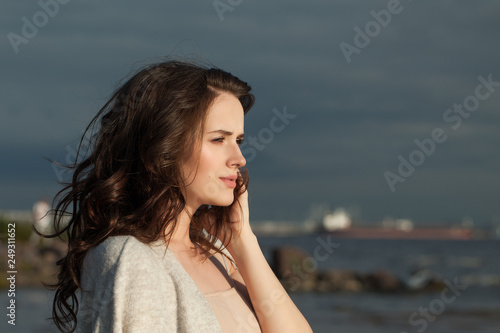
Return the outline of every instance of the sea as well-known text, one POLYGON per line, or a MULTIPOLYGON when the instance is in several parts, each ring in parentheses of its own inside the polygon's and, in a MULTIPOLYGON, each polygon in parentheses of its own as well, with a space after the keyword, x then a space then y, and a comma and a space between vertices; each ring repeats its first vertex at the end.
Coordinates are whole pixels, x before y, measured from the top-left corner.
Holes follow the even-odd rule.
MULTIPOLYGON (((384 269, 404 280, 409 279, 413 271, 426 269, 457 287, 453 291, 446 289, 422 293, 400 293, 352 292, 318 293, 313 292, 291 293, 291 297, 317 333, 379 333, 420 333, 477 332, 500 333, 500 240, 415 240, 337 239, 327 234, 309 234, 297 236, 260 236, 259 241, 266 257, 271 260, 273 249, 288 246, 298 247, 309 254, 309 270, 345 269, 366 273, 384 269)), ((58 332, 49 320, 53 293, 42 288, 19 288, 16 292, 16 326, 8 325, 7 308, 8 298, 6 290, 0 290, 0 299, 4 314, 0 326, 0 332, 58 332)))

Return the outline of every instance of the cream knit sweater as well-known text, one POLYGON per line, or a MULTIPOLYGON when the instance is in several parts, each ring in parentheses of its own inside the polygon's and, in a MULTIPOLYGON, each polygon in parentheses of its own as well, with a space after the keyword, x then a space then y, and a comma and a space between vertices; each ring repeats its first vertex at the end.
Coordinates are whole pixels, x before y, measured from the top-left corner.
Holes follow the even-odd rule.
POLYGON ((132 236, 115 236, 107 239, 102 243, 88 252, 82 269, 81 283, 84 290, 81 292, 77 331, 82 333, 93 332, 131 332, 135 333, 174 332, 196 333, 205 332, 214 333, 221 332, 221 328, 207 300, 176 258, 166 247, 164 243, 156 243, 152 245, 145 245, 132 236))

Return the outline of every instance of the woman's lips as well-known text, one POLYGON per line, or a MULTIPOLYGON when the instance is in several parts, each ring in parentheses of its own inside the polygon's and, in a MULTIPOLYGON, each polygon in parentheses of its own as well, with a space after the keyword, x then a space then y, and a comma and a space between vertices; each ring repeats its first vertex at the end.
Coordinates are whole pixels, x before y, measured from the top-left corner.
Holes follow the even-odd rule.
POLYGON ((232 176, 230 177, 220 177, 221 181, 229 187, 231 188, 235 188, 236 186, 236 182, 237 176, 232 176))

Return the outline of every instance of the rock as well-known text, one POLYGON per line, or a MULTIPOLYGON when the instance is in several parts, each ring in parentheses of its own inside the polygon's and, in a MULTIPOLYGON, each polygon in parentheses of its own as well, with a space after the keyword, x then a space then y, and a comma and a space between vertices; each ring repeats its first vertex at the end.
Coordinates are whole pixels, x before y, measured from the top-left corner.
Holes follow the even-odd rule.
POLYGON ((360 273, 350 270, 329 269, 327 270, 318 270, 316 260, 301 249, 296 247, 282 247, 273 250, 271 266, 276 275, 287 291, 294 292, 304 291, 327 292, 359 292, 364 291, 389 293, 431 291, 436 291, 443 290, 445 286, 443 279, 429 271, 415 271, 408 281, 403 281, 394 274, 385 269, 381 269, 368 273, 360 273))
POLYGON ((422 290, 423 291, 441 291, 446 287, 447 287, 442 278, 441 278, 436 277, 432 278, 422 290))
POLYGON ((381 269, 372 273, 359 275, 359 278, 365 287, 365 289, 369 291, 380 292, 401 292, 406 290, 405 286, 401 280, 393 274, 386 270, 381 269))
POLYGON ((439 277, 434 273, 428 269, 423 269, 419 270, 413 271, 411 276, 406 283, 409 290, 412 291, 433 291, 442 290, 445 286, 443 279, 439 277))
MULTIPOLYGON (((52 242, 49 247, 39 247, 38 245, 24 241, 16 241, 16 264, 15 268, 18 272, 16 278, 16 286, 21 287, 39 287, 43 285, 42 283, 53 283, 57 281, 56 278, 57 272, 56 261, 60 259, 66 252, 66 246, 63 242, 57 241, 52 242)), ((0 256, 0 266, 7 267, 7 255, 2 258, 0 256)), ((0 288, 6 287, 6 283, 0 280, 0 288)))
POLYGON ((344 283, 344 291, 354 292, 358 292, 362 291, 364 287, 363 286, 360 281, 356 279, 357 280, 352 279, 354 280, 349 280, 344 283))
POLYGON ((276 275, 286 289, 290 291, 311 291, 315 289, 317 271, 316 262, 305 252, 299 248, 293 247, 284 247, 273 250, 273 257, 271 266, 276 275))
POLYGON ((327 271, 318 273, 316 282, 316 286, 315 291, 320 292, 350 291, 361 291, 363 288, 363 286, 359 280, 354 272, 346 270, 329 270, 327 271))

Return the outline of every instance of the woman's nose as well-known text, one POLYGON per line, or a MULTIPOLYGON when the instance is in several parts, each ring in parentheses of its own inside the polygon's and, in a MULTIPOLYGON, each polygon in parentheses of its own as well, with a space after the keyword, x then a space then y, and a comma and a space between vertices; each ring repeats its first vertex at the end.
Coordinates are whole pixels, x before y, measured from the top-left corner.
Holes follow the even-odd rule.
POLYGON ((243 167, 246 165, 246 160, 243 155, 239 146, 237 145, 236 145, 232 152, 232 155, 230 161, 230 166, 243 167))

